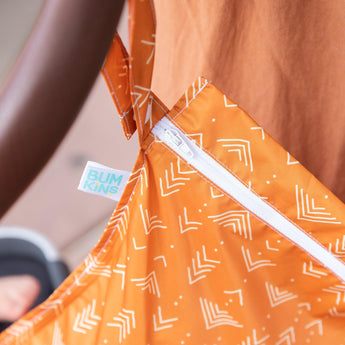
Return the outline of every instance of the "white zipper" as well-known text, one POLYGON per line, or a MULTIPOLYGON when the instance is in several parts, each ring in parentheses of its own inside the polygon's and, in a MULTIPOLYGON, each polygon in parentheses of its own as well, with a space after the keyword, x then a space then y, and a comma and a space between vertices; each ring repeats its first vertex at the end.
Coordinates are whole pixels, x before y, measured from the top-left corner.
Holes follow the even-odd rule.
POLYGON ((152 133, 173 150, 191 166, 202 174, 209 180, 233 198, 239 202, 242 206, 262 220, 279 233, 301 248, 331 271, 345 282, 345 264, 332 254, 328 250, 282 215, 268 203, 264 201, 247 187, 213 158, 200 148, 181 131, 170 121, 166 118, 162 118, 152 129, 152 133))

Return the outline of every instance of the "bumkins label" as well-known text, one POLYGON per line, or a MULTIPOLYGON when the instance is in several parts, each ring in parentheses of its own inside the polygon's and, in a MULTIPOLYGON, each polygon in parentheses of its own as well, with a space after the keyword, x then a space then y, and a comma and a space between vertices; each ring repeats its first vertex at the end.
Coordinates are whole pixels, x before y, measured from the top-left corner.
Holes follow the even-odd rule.
POLYGON ((129 178, 131 172, 114 169, 107 167, 95 162, 88 161, 88 162, 85 168, 79 184, 78 189, 85 192, 98 195, 112 199, 117 201, 119 200, 129 178))

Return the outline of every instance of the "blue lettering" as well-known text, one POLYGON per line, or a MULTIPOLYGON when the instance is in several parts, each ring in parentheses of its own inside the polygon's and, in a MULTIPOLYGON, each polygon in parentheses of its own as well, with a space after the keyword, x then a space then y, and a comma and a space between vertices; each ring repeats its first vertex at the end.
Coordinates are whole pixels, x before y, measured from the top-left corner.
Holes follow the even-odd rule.
POLYGON ((117 177, 116 176, 115 174, 111 174, 111 177, 109 183, 112 184, 117 184, 119 186, 123 177, 123 175, 121 175, 117 177))
POLYGON ((84 184, 84 188, 83 186, 84 189, 88 189, 92 191, 96 191, 97 187, 97 184, 96 186, 95 182, 90 181, 86 180, 84 184))
POLYGON ((96 181, 97 180, 98 172, 95 170, 90 170, 88 174, 88 179, 96 181))
POLYGON ((102 184, 100 184, 98 190, 98 192, 102 192, 106 194, 108 193, 109 189, 110 186, 108 186, 110 185, 106 186, 102 184))

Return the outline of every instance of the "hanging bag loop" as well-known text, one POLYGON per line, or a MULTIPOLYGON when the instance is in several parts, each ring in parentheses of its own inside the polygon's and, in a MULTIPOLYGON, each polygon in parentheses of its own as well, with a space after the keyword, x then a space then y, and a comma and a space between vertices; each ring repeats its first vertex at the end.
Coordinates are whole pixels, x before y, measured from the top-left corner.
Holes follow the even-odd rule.
POLYGON ((129 0, 129 30, 130 52, 128 53, 117 32, 114 39, 102 71, 112 95, 115 104, 118 110, 125 135, 129 139, 137 128, 140 145, 151 129, 150 124, 151 108, 149 104, 151 100, 151 88, 152 76, 155 52, 155 34, 156 30, 155 15, 153 4, 151 0, 129 0))

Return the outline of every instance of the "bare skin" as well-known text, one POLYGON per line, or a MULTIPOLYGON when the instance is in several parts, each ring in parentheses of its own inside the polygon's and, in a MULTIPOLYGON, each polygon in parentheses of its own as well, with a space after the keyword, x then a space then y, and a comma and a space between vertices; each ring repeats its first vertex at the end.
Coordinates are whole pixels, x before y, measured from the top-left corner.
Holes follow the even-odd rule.
POLYGON ((124 0, 47 0, 36 26, 11 75, 0 96, 0 219, 4 214, 36 176, 54 152, 75 119, 100 70, 112 40, 121 12, 124 0))
POLYGON ((40 292, 40 285, 39 281, 35 278, 31 276, 27 275, 21 275, 17 276, 12 276, 0 278, 0 321, 13 322, 25 314, 33 304, 36 300, 40 292))

